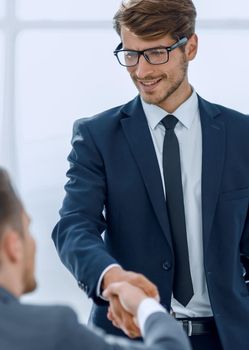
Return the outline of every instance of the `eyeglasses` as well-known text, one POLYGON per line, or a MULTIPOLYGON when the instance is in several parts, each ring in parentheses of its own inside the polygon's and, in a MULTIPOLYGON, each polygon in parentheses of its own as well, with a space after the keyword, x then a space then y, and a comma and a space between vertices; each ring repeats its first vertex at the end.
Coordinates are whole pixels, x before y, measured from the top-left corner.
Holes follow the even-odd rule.
POLYGON ((145 59, 145 60, 151 64, 156 65, 167 63, 169 59, 169 53, 175 49, 182 46, 186 44, 188 40, 185 36, 171 46, 167 47, 160 47, 162 46, 147 49, 139 51, 140 50, 122 50, 122 43, 119 44, 113 53, 117 58, 118 62, 123 66, 128 67, 132 67, 137 65, 139 61, 141 54, 145 59))

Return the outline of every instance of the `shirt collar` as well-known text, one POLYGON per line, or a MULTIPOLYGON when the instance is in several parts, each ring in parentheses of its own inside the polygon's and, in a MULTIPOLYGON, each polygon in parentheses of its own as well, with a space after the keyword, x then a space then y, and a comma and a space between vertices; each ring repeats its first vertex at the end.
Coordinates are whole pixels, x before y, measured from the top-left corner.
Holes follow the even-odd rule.
POLYGON ((146 103, 140 96, 141 101, 144 111, 146 117, 149 125, 151 129, 155 129, 156 127, 167 114, 172 114, 188 129, 190 129, 194 119, 198 110, 198 98, 196 93, 193 89, 192 95, 173 112, 175 113, 169 113, 160 107, 155 105, 146 103))
POLYGON ((7 290, 5 288, 1 287, 0 288, 0 303, 8 304, 12 302, 18 302, 18 299, 12 294, 7 290))

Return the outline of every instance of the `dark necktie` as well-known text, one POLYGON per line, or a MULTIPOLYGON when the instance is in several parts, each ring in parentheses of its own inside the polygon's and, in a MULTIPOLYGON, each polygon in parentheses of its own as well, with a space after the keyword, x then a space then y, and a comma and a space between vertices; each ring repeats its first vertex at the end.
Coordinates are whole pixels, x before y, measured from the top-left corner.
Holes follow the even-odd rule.
POLYGON ((172 235, 172 239, 175 258, 175 268, 173 286, 173 295, 175 299, 179 301, 185 307, 193 296, 193 289, 190 271, 185 219, 182 184, 179 147, 178 140, 175 134, 174 129, 178 121, 178 119, 172 115, 167 115, 161 122, 165 128, 165 134, 163 148, 163 168, 166 193, 166 201, 168 213, 172 235))

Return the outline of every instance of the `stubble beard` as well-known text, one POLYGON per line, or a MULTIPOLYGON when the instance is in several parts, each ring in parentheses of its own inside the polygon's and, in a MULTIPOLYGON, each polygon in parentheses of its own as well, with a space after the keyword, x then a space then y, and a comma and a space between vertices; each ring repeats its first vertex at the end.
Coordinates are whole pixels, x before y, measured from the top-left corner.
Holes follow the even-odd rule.
MULTIPOLYGON (((168 88, 164 90, 160 93, 156 95, 155 93, 145 93, 141 92, 137 81, 138 79, 135 75, 131 77, 139 92, 141 97, 145 102, 149 104, 153 104, 159 106, 163 105, 167 100, 171 96, 178 90, 186 78, 187 75, 188 63, 184 55, 182 58, 181 64, 181 68, 179 72, 179 74, 176 80, 175 79, 171 79, 165 74, 164 74, 159 77, 163 80, 168 83, 168 88)), ((145 80, 151 80, 155 79, 155 77, 148 76, 145 80)))
POLYGON ((23 279, 22 277, 23 283, 23 294, 26 294, 32 292, 37 288, 37 284, 34 271, 34 265, 30 266, 26 266, 23 272, 23 279))
POLYGON ((34 277, 33 276, 28 279, 27 277, 24 283, 24 289, 23 294, 25 294, 33 292, 35 289, 36 291, 37 283, 34 277))

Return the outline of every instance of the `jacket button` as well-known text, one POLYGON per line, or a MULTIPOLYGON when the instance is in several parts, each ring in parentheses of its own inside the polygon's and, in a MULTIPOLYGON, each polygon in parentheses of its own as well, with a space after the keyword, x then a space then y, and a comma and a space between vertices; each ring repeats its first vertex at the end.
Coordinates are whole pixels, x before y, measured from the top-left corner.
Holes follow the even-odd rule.
POLYGON ((162 266, 164 270, 166 270, 167 271, 171 269, 172 265, 170 262, 166 261, 165 261, 162 266))
POLYGON ((78 286, 82 289, 86 288, 85 287, 84 283, 80 281, 78 281, 78 286))

